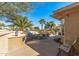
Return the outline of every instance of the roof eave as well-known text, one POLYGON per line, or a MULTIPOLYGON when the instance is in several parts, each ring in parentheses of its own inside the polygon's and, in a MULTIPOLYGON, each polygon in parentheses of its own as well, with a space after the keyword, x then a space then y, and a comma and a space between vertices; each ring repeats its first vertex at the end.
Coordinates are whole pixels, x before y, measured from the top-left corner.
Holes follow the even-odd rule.
POLYGON ((63 13, 67 11, 68 14, 68 11, 66 10, 69 10, 78 6, 79 6, 79 3, 75 3, 73 4, 72 4, 63 8, 56 11, 55 12, 53 15, 58 19, 60 20, 63 19, 63 18, 62 14, 66 14, 65 13, 63 13))

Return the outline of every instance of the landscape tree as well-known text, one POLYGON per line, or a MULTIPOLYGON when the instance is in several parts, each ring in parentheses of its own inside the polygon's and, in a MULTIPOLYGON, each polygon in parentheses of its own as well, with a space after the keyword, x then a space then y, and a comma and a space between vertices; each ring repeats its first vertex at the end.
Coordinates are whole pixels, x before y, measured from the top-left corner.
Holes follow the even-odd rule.
POLYGON ((26 12, 30 10, 31 10, 31 4, 27 2, 28 3, 24 2, 0 2, 0 17, 4 17, 2 16, 9 18, 11 18, 17 15, 22 12, 26 12))
POLYGON ((41 29, 45 28, 44 27, 45 22, 46 23, 45 19, 40 19, 39 22, 41 25, 41 29))
POLYGON ((0 28, 5 27, 5 24, 0 22, 0 28))
POLYGON ((33 28, 35 29, 33 30, 39 30, 39 27, 37 26, 33 28))
POLYGON ((63 24, 58 25, 62 27, 60 28, 64 28, 64 24, 63 24))
POLYGON ((62 22, 59 26, 61 27, 61 31, 62 33, 60 34, 64 35, 64 24, 62 22))
POLYGON ((16 26, 12 24, 8 25, 7 25, 11 30, 15 31, 16 30, 16 26))

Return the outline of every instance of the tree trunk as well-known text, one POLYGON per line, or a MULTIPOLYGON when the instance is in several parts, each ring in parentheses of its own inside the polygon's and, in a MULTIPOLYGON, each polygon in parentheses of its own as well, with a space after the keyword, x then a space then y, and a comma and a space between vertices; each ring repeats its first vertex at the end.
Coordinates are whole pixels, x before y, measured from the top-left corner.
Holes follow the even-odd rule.
POLYGON ((43 29, 43 24, 41 24, 41 29, 43 29))

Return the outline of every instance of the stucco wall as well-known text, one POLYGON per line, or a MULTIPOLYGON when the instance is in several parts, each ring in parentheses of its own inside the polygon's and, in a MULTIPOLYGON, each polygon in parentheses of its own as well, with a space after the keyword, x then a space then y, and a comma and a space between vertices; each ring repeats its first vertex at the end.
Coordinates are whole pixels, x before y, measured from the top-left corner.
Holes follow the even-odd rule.
POLYGON ((9 52, 15 51, 16 50, 25 46, 24 42, 22 41, 22 37, 17 37, 19 38, 16 37, 8 39, 8 48, 9 52))
POLYGON ((72 44, 73 41, 79 37, 79 12, 76 12, 69 15, 70 16, 65 16, 65 32, 64 30, 65 34, 64 32, 65 36, 64 39, 65 41, 63 42, 67 43, 72 44))

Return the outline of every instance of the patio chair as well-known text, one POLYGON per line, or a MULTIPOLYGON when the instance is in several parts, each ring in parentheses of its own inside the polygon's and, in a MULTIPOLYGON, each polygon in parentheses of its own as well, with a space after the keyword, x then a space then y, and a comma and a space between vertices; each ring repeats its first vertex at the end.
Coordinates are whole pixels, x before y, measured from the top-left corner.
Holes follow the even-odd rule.
POLYGON ((55 35, 57 36, 53 36, 53 40, 58 43, 60 44, 64 44, 63 43, 62 41, 64 37, 61 35, 55 35))
POLYGON ((67 54, 68 56, 77 55, 79 53, 75 53, 76 49, 75 50, 76 45, 78 49, 79 45, 79 39, 75 40, 74 41, 72 44, 73 45, 66 44, 60 45, 59 48, 59 53, 58 51, 57 56, 61 56, 62 51, 63 52, 67 54))
POLYGON ((33 34, 31 33, 27 33, 29 34, 25 35, 25 38, 24 36, 22 41, 26 42, 25 43, 29 41, 33 40, 33 34))

